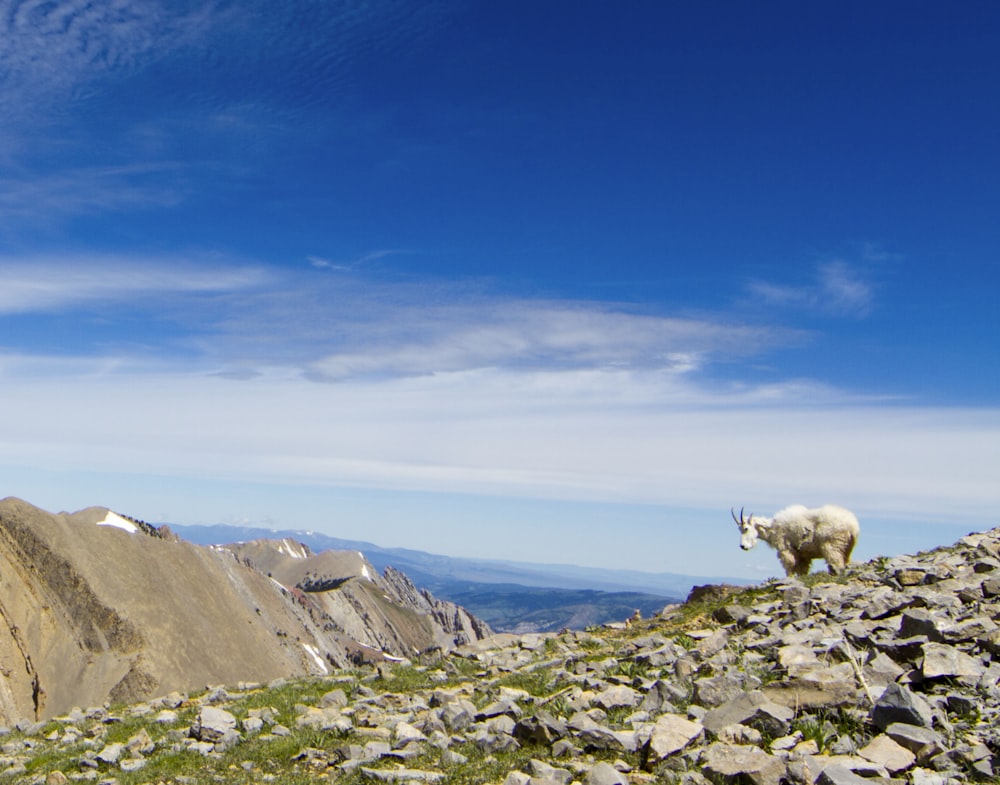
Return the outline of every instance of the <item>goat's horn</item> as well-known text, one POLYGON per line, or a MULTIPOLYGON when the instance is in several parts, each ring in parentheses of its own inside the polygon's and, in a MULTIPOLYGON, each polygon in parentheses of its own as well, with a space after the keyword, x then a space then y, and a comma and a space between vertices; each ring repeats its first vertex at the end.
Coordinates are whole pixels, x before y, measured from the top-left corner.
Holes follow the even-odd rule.
POLYGON ((742 522, 736 518, 736 514, 735 513, 734 508, 731 508, 731 515, 733 519, 738 525, 742 522))

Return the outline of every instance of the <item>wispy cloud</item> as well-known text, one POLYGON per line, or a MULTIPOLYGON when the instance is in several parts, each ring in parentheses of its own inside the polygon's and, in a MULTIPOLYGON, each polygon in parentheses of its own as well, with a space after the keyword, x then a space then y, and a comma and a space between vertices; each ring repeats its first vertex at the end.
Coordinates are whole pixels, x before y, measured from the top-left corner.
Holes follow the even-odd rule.
POLYGON ((40 2, 33 0, 1 0, 0 5, 0 34, 5 44, 0 50, 0 70, 3 74, 4 89, 0 101, 6 117, 21 117, 38 111, 40 101, 43 106, 58 97, 68 97, 78 93, 90 81, 115 71, 133 68, 145 57, 155 53, 164 41, 177 35, 179 28, 157 2, 115 0, 40 2), (34 95, 35 101, 23 101, 29 95, 34 95))
POLYGON ((603 304, 478 298, 476 302, 439 304, 428 308, 411 301, 385 310, 377 328, 354 344, 328 353, 308 366, 320 378, 337 380, 358 376, 389 376, 455 372, 488 368, 529 369, 644 368, 684 372, 695 370, 713 354, 751 354, 780 339, 768 329, 617 311, 603 304))
POLYGON ((749 285, 752 294, 766 305, 804 310, 810 310, 827 315, 861 317, 866 316, 873 306, 874 296, 873 287, 858 268, 840 260, 835 260, 817 264, 813 280, 803 284, 795 285, 765 281, 753 281, 749 285))
POLYGON ((126 209, 130 210, 173 206, 183 199, 184 190, 175 177, 179 168, 167 163, 68 169, 57 172, 18 177, 10 176, 0 181, 0 213, 10 221, 48 222, 54 218, 68 215, 95 214, 126 209))
POLYGON ((309 264, 318 269, 324 269, 341 272, 354 272, 369 267, 375 262, 391 256, 407 253, 407 251, 388 249, 369 251, 354 258, 341 261, 337 261, 314 255, 307 257, 309 264))
MULTIPOLYGON (((433 281, 399 283, 367 275, 324 275, 317 271, 289 271, 204 258, 38 257, 0 260, 0 316, 37 313, 58 314, 65 322, 99 312, 105 333, 127 334, 137 306, 148 321, 168 321, 177 327, 153 346, 143 345, 140 368, 159 352, 165 367, 175 368, 177 346, 183 344, 193 373, 212 372, 235 379, 294 375, 315 381, 338 382, 474 372, 490 369, 519 373, 622 370, 661 373, 677 378, 698 373, 720 361, 749 356, 802 339, 794 330, 639 312, 608 303, 508 297, 469 283, 433 281), (212 295, 211 307, 205 307, 203 295, 212 295)), ((7 351, 17 354, 22 348, 7 340, 7 351)), ((82 321, 78 340, 87 336, 87 321, 82 321)), ((124 360, 120 342, 115 355, 124 360)))
POLYGON ((517 371, 621 368, 652 369, 678 374, 693 373, 724 358, 743 357, 802 340, 802 335, 794 330, 636 311, 604 302, 564 301, 504 296, 472 283, 436 281, 399 282, 366 275, 320 275, 306 271, 300 275, 283 277, 281 285, 247 291, 226 304, 203 329, 205 355, 214 357, 224 372, 248 375, 280 367, 300 369, 309 379, 327 381, 453 373, 495 368, 517 371))
POLYGON ((110 89, 116 78, 128 77, 156 63, 166 63, 172 77, 160 85, 171 98, 218 108, 227 74, 253 74, 258 98, 282 104, 292 92, 323 102, 338 92, 336 86, 357 77, 356 61, 377 52, 388 54, 421 41, 439 21, 440 10, 433 4, 418 5, 393 1, 376 4, 313 4, 308 9, 256 0, 240 0, 234 3, 213 0, 196 4, 164 2, 160 0, 0 0, 0 78, 5 89, 0 94, 5 118, 34 116, 57 109, 57 104, 85 99, 94 91, 110 89), (292 84, 305 90, 289 91, 292 84))
POLYGON ((734 400, 724 407, 693 395, 678 405, 674 383, 658 374, 609 370, 519 374, 494 370, 327 385, 267 377, 240 383, 204 376, 95 374, 57 385, 48 377, 6 385, 0 417, 0 464, 70 470, 123 471, 190 477, 646 504, 664 504, 721 509, 743 498, 775 509, 790 499, 837 499, 868 514, 910 515, 953 522, 963 518, 990 518, 998 500, 992 468, 1000 458, 1000 412, 845 405, 799 406, 794 401, 764 409, 734 400))
POLYGON ((55 312, 88 304, 121 303, 154 296, 161 298, 172 293, 230 292, 262 285, 269 277, 260 267, 202 264, 188 259, 166 260, 144 260, 121 258, 78 257, 70 260, 41 258, 9 260, 0 259, 0 315, 39 312, 55 312))

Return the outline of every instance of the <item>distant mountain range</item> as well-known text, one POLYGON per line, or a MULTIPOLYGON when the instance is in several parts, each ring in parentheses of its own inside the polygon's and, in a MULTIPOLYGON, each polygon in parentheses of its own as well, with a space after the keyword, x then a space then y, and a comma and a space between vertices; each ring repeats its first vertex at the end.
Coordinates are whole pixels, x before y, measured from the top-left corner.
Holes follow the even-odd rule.
POLYGON ((343 539, 307 530, 281 530, 225 525, 170 525, 178 535, 196 544, 213 545, 267 538, 290 539, 301 542, 317 553, 327 550, 359 550, 380 572, 390 566, 404 573, 418 586, 441 598, 464 607, 498 631, 523 632, 581 628, 610 621, 624 621, 637 609, 644 617, 657 613, 668 604, 682 601, 695 585, 707 583, 745 584, 743 579, 593 568, 562 564, 543 564, 450 557, 410 549, 382 547, 369 542, 343 539))

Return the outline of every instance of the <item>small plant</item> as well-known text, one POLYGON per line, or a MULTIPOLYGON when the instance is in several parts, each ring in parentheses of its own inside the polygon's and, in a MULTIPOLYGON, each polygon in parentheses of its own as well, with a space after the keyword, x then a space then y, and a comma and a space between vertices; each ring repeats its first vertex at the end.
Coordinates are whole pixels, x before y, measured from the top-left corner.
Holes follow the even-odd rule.
POLYGON ((551 684, 552 675, 548 669, 538 669, 533 671, 519 671, 500 678, 495 683, 497 687, 506 687, 523 690, 534 697, 546 697, 556 691, 551 684))
POLYGON ((561 647, 557 639, 551 637, 545 639, 543 646, 543 651, 550 656, 558 654, 560 651, 561 647))
POLYGON ((814 741, 821 752, 828 751, 832 743, 842 736, 853 738, 860 741, 865 735, 864 721, 857 713, 842 709, 824 711, 814 715, 805 715, 793 721, 791 725, 792 732, 799 731, 804 739, 814 741))
POLYGON ((835 730, 830 722, 813 717, 808 717, 798 721, 792 721, 792 732, 799 731, 804 741, 813 741, 820 752, 825 752, 837 735, 835 730))
POLYGON ((617 665, 605 672, 607 676, 620 676, 630 680, 645 678, 649 674, 651 667, 649 663, 645 661, 640 662, 634 659, 623 659, 618 662, 617 665))
POLYGON ((594 653, 606 649, 605 643, 595 636, 591 636, 582 639, 579 644, 580 649, 586 652, 594 653))

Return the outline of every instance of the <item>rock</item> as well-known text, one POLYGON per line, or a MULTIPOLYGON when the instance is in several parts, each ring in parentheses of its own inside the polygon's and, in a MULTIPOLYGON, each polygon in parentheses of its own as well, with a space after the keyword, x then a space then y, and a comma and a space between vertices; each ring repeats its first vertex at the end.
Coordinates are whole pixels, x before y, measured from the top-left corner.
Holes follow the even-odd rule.
POLYGON ((816 780, 817 785, 870 785, 870 780, 855 773, 850 769, 840 764, 834 763, 824 768, 816 780))
POLYGON ((448 767, 461 766, 468 762, 468 758, 454 750, 447 749, 442 752, 441 759, 442 765, 448 767))
POLYGON ((910 608, 902 613, 898 633, 898 637, 905 639, 922 636, 929 641, 938 642, 945 640, 942 630, 947 624, 947 618, 930 612, 922 608, 910 608))
POLYGON ((578 712, 567 723, 567 728, 574 732, 577 739, 587 747, 603 750, 622 751, 634 751, 638 745, 635 732, 616 731, 601 725, 585 714, 578 712))
POLYGON ((98 762, 110 765, 116 764, 125 752, 125 746, 120 743, 114 743, 104 747, 96 754, 95 758, 98 762))
POLYGON ((888 726, 894 723, 902 723, 930 728, 933 723, 933 712, 927 701, 904 686, 897 683, 889 685, 875 703, 871 713, 871 721, 880 729, 884 731, 888 726))
POLYGON ((805 664, 812 664, 816 663, 818 658, 812 646, 800 644, 788 644, 777 649, 777 660, 779 665, 787 670, 805 664))
POLYGON ((911 767, 916 762, 916 757, 912 751, 902 746, 887 735, 882 734, 876 737, 858 752, 861 756, 884 767, 891 773, 903 771, 911 767))
POLYGON ((725 648, 729 640, 729 633, 724 629, 718 629, 701 639, 697 644, 694 651, 703 660, 707 660, 725 648))
POLYGON ((930 728, 903 723, 893 723, 885 728, 885 734, 898 744, 915 753, 920 760, 927 760, 945 749, 944 740, 940 733, 930 728))
POLYGON ((686 698, 686 692, 681 690, 675 685, 667 681, 657 679, 648 689, 638 708, 643 711, 658 712, 671 705, 672 701, 686 698))
POLYGON ((200 741, 214 743, 222 740, 228 732, 235 732, 236 724, 236 718, 228 711, 212 706, 206 706, 200 710, 190 730, 190 735, 200 741))
POLYGON ((242 720, 241 725, 244 732, 249 735, 254 735, 260 732, 264 726, 264 721, 259 717, 248 717, 242 720))
POLYGON ((732 725, 725 726, 718 731, 716 735, 718 741, 734 745, 749 745, 762 746, 763 736, 761 732, 755 728, 736 723, 732 725))
POLYGON ((713 618, 724 624, 742 624, 751 613, 750 609, 742 605, 736 604, 730 604, 722 607, 713 612, 713 618))
POLYGON ((744 724, 774 736, 785 734, 794 715, 793 710, 775 703, 761 691, 753 691, 744 694, 707 713, 701 722, 705 728, 714 733, 729 725, 744 724))
POLYGON ((397 746, 403 746, 412 742, 427 741, 426 735, 408 722, 401 722, 396 725, 394 732, 395 740, 397 746))
POLYGON ((985 671, 985 667, 977 660, 951 645, 930 642, 923 645, 923 660, 921 666, 921 673, 925 679, 948 677, 960 678, 976 684, 985 671))
POLYGON ((548 763, 537 759, 532 759, 528 765, 529 774, 531 775, 532 780, 543 780, 561 785, 567 785, 572 781, 573 777, 572 773, 565 769, 555 767, 548 763))
POLYGON ((129 739, 125 744, 126 750, 133 755, 149 755, 154 751, 156 746, 148 732, 143 728, 129 739))
POLYGON ((370 779, 382 782, 421 782, 434 783, 439 781, 445 777, 444 773, 438 772, 401 768, 393 769, 375 769, 362 767, 361 772, 370 779))
POLYGON ((542 709, 533 716, 523 718, 516 723, 512 735, 520 742, 524 744, 542 744, 551 746, 555 741, 566 736, 568 731, 566 723, 542 709))
POLYGON ((912 785, 953 785, 959 781, 934 771, 922 768, 915 768, 910 773, 910 781, 912 785))
POLYGON ((848 663, 841 663, 831 666, 817 662, 800 664, 794 667, 794 676, 762 687, 761 691, 769 700, 792 710, 830 708, 856 704, 858 697, 856 678, 852 666, 848 663))
POLYGON ((740 696, 744 691, 744 679, 740 676, 733 674, 726 673, 721 675, 696 679, 693 683, 693 700, 699 705, 711 708, 717 707, 740 696))
POLYGON ((345 693, 342 689, 337 688, 326 693, 321 697, 318 703, 318 707, 322 709, 329 708, 342 708, 348 706, 348 700, 345 693))
POLYGON ((952 643, 959 643, 976 641, 987 638, 1000 629, 996 622, 985 616, 979 616, 948 626, 943 631, 945 642, 952 643))
POLYGON ((337 707, 322 708, 314 707, 308 707, 306 711, 296 719, 296 727, 306 727, 321 730, 344 732, 350 731, 353 726, 350 718, 343 716, 337 707))
POLYGON ((477 711, 474 705, 470 701, 464 700, 454 700, 443 706, 439 711, 439 717, 448 729, 452 731, 460 731, 464 730, 475 721, 477 711))
POLYGON ((587 773, 583 781, 585 785, 628 785, 629 779, 611 765, 605 762, 601 762, 592 767, 587 773))
POLYGON ((515 701, 505 697, 504 699, 491 703, 476 713, 475 718, 478 721, 488 719, 502 715, 512 716, 515 720, 523 713, 521 709, 515 701))
POLYGON ((593 702, 598 706, 606 710, 622 707, 630 708, 639 704, 641 699, 639 693, 629 687, 621 685, 616 685, 608 688, 596 695, 593 702))
POLYGON ((710 779, 718 777, 726 780, 744 777, 756 785, 779 785, 785 774, 785 765, 781 760, 754 746, 735 745, 716 742, 707 747, 702 753, 700 761, 703 770, 710 779))
POLYGON ((700 723, 693 722, 678 715, 664 715, 658 719, 643 750, 642 758, 646 767, 650 767, 679 752, 696 740, 700 739, 705 731, 700 723))

